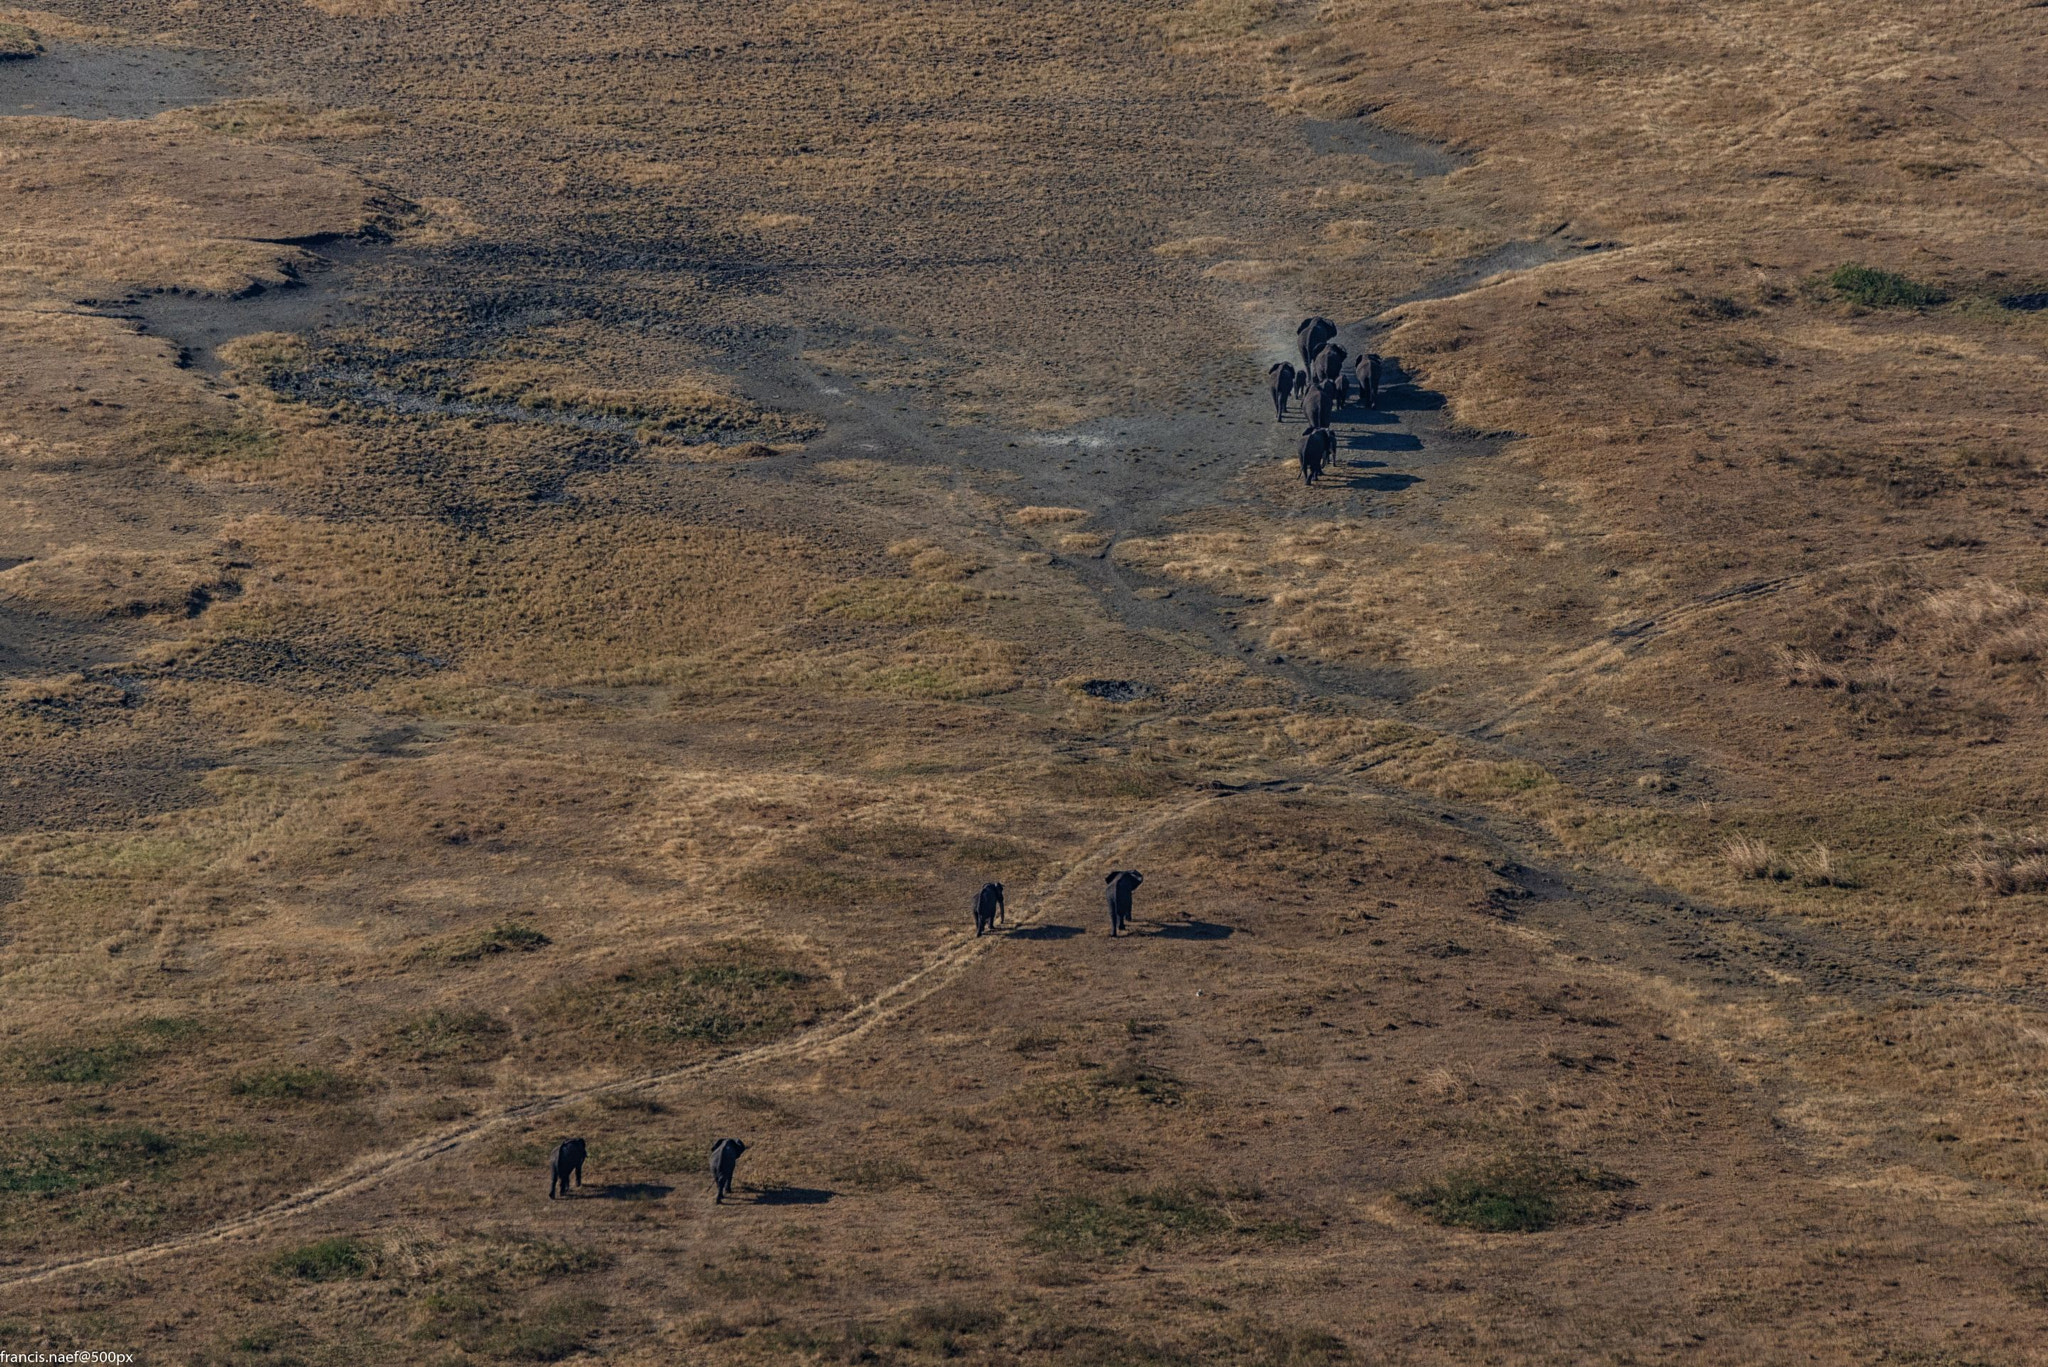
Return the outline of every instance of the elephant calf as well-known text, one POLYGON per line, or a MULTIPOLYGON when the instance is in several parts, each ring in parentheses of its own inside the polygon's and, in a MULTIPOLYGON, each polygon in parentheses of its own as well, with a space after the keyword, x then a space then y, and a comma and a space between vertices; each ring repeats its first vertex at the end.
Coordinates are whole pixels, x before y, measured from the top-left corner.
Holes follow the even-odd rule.
POLYGON ((749 1146, 736 1139, 726 1138, 716 1141, 712 1147, 710 1157, 710 1168, 715 1184, 715 1203, 722 1203, 731 1190, 737 1161, 749 1146))
POLYGON ((1335 454, 1335 434, 1326 427, 1310 427, 1303 432, 1298 447, 1298 458, 1301 473, 1305 483, 1313 485, 1335 454))
POLYGON ((998 882, 989 882, 982 887, 975 897, 973 911, 976 935, 980 937, 986 930, 993 927, 999 919, 1006 921, 1006 911, 1003 885, 998 882))
POLYGON ((1107 900, 1113 938, 1124 930, 1132 915, 1132 892, 1143 882, 1143 875, 1136 871, 1115 870, 1106 874, 1107 900))
POLYGON ((563 1198, 568 1195, 572 1175, 576 1186, 581 1187, 581 1171, 587 1155, 587 1148, 584 1138, 571 1138, 560 1144, 551 1156, 549 1167, 550 1175, 549 1200, 556 1200, 558 1188, 563 1198))

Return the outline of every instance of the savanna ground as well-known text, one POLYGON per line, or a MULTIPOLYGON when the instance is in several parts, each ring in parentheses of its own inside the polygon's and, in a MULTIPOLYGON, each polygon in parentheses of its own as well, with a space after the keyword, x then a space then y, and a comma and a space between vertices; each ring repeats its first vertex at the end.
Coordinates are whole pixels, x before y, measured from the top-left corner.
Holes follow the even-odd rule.
POLYGON ((4 520, 1 524, 0 1350, 84 1347, 207 1363, 548 1361, 1137 1363, 2034 1362, 2048 1328, 2043 986, 2048 553, 2043 551, 2045 10, 1989 3, 1445 1, 594 5, 325 0, 228 6, 109 2, 0 13, 4 520), (1397 364, 1386 413, 1347 415, 1335 478, 1301 488, 1258 380, 1309 311, 1397 364), (148 89, 114 119, 40 115, 6 92, 38 69, 83 113, 113 53, 148 89), (1105 939, 1100 872, 1143 868, 1136 937, 1105 939), (963 941, 969 894, 990 876, 1010 887, 1013 933, 963 941), (592 1149, 579 1199, 545 1201, 545 1153, 570 1133, 592 1149), (713 1207, 703 1156, 726 1133, 749 1141, 735 1202, 713 1207))

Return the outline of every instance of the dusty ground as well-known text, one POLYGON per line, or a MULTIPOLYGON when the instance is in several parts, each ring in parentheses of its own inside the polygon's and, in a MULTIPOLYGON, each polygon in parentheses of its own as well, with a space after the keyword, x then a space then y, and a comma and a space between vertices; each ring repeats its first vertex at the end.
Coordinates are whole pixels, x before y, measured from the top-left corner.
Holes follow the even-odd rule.
POLYGON ((2029 1362, 2048 1327, 2042 993, 2043 412, 2041 13, 1988 5, 1434 3, 449 5, 363 0, 205 7, 116 2, 1 15, 0 129, 2 327, 0 987, 0 1350, 88 1346, 170 1361, 1446 1362, 2029 1362), (1347 413, 1336 476, 1303 489, 1258 380, 1311 310, 1394 363, 1384 410, 1347 413), (1106 867, 1145 869, 1135 938, 1107 940, 1099 890, 1106 867), (543 1200, 547 1149, 574 1133, 592 1149, 579 1200, 543 1200), (702 1156, 719 1134, 749 1141, 736 1202, 712 1206, 702 1156), (968 896, 1002 878, 1017 925, 972 940, 968 896))

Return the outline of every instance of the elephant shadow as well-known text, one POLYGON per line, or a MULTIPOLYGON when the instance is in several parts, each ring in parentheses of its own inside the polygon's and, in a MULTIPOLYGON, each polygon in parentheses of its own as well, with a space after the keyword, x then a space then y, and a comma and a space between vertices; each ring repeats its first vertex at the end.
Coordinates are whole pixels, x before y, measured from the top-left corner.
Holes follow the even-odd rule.
POLYGON ((1439 411, 1447 405, 1443 394, 1417 388, 1410 384, 1404 383, 1398 386, 1383 386, 1377 406, 1381 410, 1393 412, 1439 411))
POLYGON ((1383 473, 1358 476, 1346 481, 1346 487, 1381 492, 1400 492, 1421 481, 1421 477, 1403 473, 1383 473))
POLYGON ((1007 932, 1006 938, 1036 941, 1054 941, 1072 938, 1084 934, 1081 928, 1064 925, 1049 924, 1017 928, 1007 932))
POLYGON ((1346 440, 1344 449, 1362 451, 1391 452, 1403 452, 1418 451, 1424 447, 1421 439, 1408 432, 1370 432, 1354 433, 1346 440))
POLYGON ((1230 926, 1198 920, 1162 924, 1150 932, 1150 937, 1176 940, 1211 941, 1226 939, 1236 933, 1236 929, 1230 926))
POLYGON ((804 1205, 823 1205, 834 1199, 839 1193, 823 1189, 779 1185, 758 1189, 754 1194, 752 1203, 756 1205, 779 1206, 804 1205))
POLYGON ((651 1201, 664 1199, 672 1193, 673 1186, 654 1183, 636 1182, 632 1183, 614 1183, 592 1188, 579 1193, 583 1198, 626 1201, 651 1201))

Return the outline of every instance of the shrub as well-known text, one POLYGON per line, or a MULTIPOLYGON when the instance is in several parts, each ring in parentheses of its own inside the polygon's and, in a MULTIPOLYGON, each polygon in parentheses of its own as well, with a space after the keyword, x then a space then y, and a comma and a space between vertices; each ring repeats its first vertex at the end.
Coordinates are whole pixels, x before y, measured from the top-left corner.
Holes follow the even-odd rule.
POLYGON ((271 1262, 272 1269, 281 1275, 305 1281, 331 1281, 367 1277, 375 1268, 371 1249, 359 1240, 347 1237, 329 1237, 280 1253, 271 1262))
POLYGON ((1950 296, 1940 288, 1915 281, 1901 274, 1855 264, 1845 264, 1835 268, 1824 280, 1839 298, 1870 308, 1922 308, 1944 303, 1950 296))

